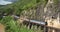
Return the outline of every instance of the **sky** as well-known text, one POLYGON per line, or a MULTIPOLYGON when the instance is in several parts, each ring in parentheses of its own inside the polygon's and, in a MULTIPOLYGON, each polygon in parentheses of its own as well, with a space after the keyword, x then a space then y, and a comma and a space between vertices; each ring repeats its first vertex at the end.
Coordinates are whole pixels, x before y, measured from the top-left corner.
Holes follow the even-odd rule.
POLYGON ((13 3, 12 2, 1 0, 0 1, 0 5, 5 5, 13 3))

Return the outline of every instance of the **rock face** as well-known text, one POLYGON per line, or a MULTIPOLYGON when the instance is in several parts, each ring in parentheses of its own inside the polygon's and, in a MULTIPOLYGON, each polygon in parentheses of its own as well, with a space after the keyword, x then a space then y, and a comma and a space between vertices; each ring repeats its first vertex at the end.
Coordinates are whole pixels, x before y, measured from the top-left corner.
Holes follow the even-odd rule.
POLYGON ((60 1, 58 0, 58 3, 56 4, 54 4, 54 0, 49 0, 46 7, 44 8, 45 12, 44 10, 45 16, 44 14, 45 18, 46 22, 47 20, 48 26, 52 27, 57 28, 57 29, 51 29, 47 31, 49 32, 59 32, 59 30, 56 30, 59 29, 60 29, 60 11, 59 13, 60 9, 60 4, 59 6, 60 1))
POLYGON ((35 20, 35 19, 38 20, 42 20, 43 18, 44 8, 44 4, 38 4, 35 8, 31 7, 33 8, 28 9, 28 11, 24 11, 22 12, 23 16, 27 16, 27 18, 35 20))
POLYGON ((36 8, 29 9, 28 11, 23 11, 24 16, 28 16, 30 19, 43 20, 47 17, 52 17, 52 16, 56 19, 57 18, 57 14, 58 14, 60 9, 58 8, 60 8, 58 3, 56 4, 55 5, 54 0, 48 0, 46 4, 44 6, 44 3, 41 3, 36 6, 36 8))
MULTIPOLYGON (((48 24, 48 26, 54 27, 58 29, 59 28, 60 30, 60 0, 48 0, 46 4, 45 5, 43 4, 36 5, 38 6, 34 9, 35 8, 31 9, 27 10, 29 11, 25 11, 23 12, 24 16, 27 16, 27 18, 38 20, 40 20, 44 21, 45 20, 48 24), (54 2, 57 1, 59 2, 54 2), (55 3, 56 3, 56 4, 55 5, 55 3)), ((55 32, 60 32, 57 30, 55 30, 55 32)), ((54 32, 54 30, 51 31, 54 32)))
MULTIPOLYGON (((57 18, 57 14, 59 13, 59 4, 58 3, 56 4, 55 5, 54 0, 50 0, 49 0, 45 8, 44 7, 44 11, 46 18, 48 16, 49 17, 53 16, 57 18)), ((55 0, 56 1, 58 0, 55 0)))

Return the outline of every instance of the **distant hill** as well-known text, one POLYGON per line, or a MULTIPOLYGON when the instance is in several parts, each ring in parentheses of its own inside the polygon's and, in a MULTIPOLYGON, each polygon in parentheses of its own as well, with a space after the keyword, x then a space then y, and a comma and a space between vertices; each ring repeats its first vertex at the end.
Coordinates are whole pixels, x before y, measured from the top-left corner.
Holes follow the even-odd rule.
POLYGON ((5 5, 13 3, 14 3, 18 0, 1 0, 0 3, 0 5, 5 5))
POLYGON ((0 5, 1 6, 6 6, 4 5, 0 5))
POLYGON ((4 0, 7 1, 12 2, 16 2, 18 0, 4 0))

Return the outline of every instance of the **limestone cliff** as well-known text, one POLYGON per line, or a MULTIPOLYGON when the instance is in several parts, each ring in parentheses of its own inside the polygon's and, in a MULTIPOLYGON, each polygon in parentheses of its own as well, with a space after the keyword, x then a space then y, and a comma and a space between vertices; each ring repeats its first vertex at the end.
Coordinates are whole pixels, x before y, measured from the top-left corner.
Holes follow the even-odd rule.
POLYGON ((43 20, 47 17, 52 17, 53 15, 55 19, 60 9, 58 8, 60 8, 59 4, 60 4, 60 2, 59 2, 60 0, 50 0, 46 0, 46 4, 45 2, 43 2, 39 4, 35 7, 33 7, 27 10, 28 11, 23 11, 22 15, 23 13, 25 17, 26 16, 31 19, 42 20, 43 20))

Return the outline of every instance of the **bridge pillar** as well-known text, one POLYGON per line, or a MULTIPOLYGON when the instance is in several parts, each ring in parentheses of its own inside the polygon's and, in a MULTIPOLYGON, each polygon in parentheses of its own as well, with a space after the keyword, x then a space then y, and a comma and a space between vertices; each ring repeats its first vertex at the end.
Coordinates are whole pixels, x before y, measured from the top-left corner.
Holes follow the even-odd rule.
POLYGON ((29 23, 28 28, 29 29, 31 29, 32 25, 32 23, 29 23))
POLYGON ((56 32, 54 28, 52 32, 56 32))
POLYGON ((33 23, 31 29, 34 29, 34 26, 33 23))
POLYGON ((30 23, 28 24, 28 28, 29 30, 30 23))
POLYGON ((50 28, 49 27, 48 32, 55 32, 55 29, 50 28))
POLYGON ((40 25, 37 25, 37 29, 38 29, 40 25))
POLYGON ((44 32, 48 32, 48 27, 44 26, 44 32))

